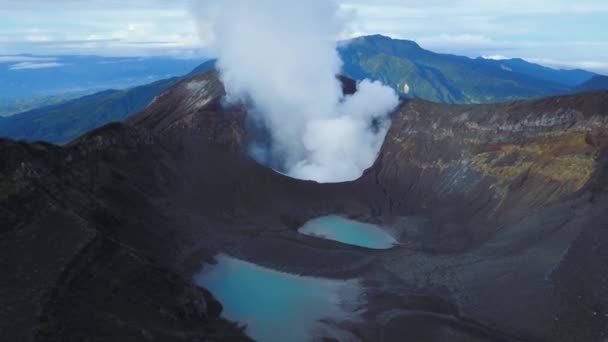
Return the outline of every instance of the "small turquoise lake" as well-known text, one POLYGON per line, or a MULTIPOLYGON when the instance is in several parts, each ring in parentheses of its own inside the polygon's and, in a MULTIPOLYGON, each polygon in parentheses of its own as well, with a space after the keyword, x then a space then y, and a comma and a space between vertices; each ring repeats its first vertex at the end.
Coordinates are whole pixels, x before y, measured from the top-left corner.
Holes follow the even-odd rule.
POLYGON ((396 239, 386 231, 375 225, 359 222, 335 215, 330 215, 314 219, 308 222, 298 230, 299 233, 335 241, 343 243, 373 249, 389 249, 398 243, 396 239))
POLYGON ((332 337, 339 340, 348 339, 348 333, 340 329, 337 323, 357 320, 364 302, 362 298, 362 290, 358 280, 334 280, 294 275, 269 269, 224 255, 216 256, 217 264, 208 265, 194 278, 197 284, 210 290, 224 307, 223 316, 230 320, 236 321, 247 326, 246 333, 257 341, 311 341, 318 337, 332 337))

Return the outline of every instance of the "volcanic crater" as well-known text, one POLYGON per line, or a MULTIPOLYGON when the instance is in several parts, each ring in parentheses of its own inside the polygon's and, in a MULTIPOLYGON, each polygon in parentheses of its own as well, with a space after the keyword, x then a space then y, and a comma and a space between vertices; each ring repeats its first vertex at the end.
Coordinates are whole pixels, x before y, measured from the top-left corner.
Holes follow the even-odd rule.
MULTIPOLYGON (((364 288, 366 304, 362 319, 339 324, 351 339, 375 341, 601 341, 608 336, 608 172, 608 93, 602 92, 489 105, 445 105, 404 98, 391 117, 392 124, 376 161, 357 181, 327 184, 292 179, 254 161, 245 152, 249 140, 246 107, 221 105, 224 89, 215 71, 186 78, 155 99, 145 110, 124 122, 107 125, 63 146, 0 140, 0 262, 6 273, 0 305, 0 330, 7 340, 71 341, 138 340, 196 341, 203 338, 221 340, 248 340, 246 329, 221 317, 222 306, 209 291, 195 285, 194 276, 220 254, 286 273, 330 279, 358 279, 364 288), (298 229, 311 219, 332 214, 385 227, 398 237, 399 244, 387 250, 375 250, 299 234, 298 229)), ((353 93, 357 84, 342 77, 345 93, 353 93)))

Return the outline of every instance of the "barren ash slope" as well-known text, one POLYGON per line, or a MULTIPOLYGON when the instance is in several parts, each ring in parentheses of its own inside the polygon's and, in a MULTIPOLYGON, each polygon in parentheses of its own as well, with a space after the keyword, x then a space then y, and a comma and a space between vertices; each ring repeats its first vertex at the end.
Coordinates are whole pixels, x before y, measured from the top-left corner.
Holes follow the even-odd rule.
MULTIPOLYGON (((247 339, 235 325, 219 318, 220 306, 208 292, 193 286, 191 279, 202 263, 220 252, 283 271, 334 278, 357 277, 366 285, 367 306, 363 321, 346 327, 362 340, 479 341, 604 341, 608 333, 608 199, 607 195, 608 93, 602 92, 494 105, 450 106, 416 100, 404 101, 393 114, 391 127, 376 163, 357 181, 337 184, 320 184, 291 179, 254 162, 243 152, 249 139, 246 108, 222 108, 220 99, 225 92, 214 71, 182 81, 158 97, 150 106, 124 124, 112 124, 85 135, 65 147, 4 141, 0 142, 0 263, 5 271, 0 284, 0 332, 10 340, 89 341, 114 339, 195 341, 204 338, 220 340, 247 339), (340 214, 385 225, 400 237, 401 246, 385 251, 368 250, 297 234, 297 228, 308 219, 325 214, 340 214)), ((345 90, 352 93, 354 84, 348 82, 345 90)))

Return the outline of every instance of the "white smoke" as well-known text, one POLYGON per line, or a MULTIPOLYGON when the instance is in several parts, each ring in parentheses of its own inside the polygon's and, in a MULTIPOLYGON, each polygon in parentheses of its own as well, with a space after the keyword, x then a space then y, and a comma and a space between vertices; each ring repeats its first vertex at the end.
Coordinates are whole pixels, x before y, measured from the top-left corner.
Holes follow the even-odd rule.
POLYGON ((341 71, 342 63, 337 52, 337 37, 344 32, 345 21, 336 2, 331 0, 217 0, 198 7, 199 26, 203 28, 205 37, 214 36, 214 48, 218 58, 218 67, 230 101, 248 101, 271 134, 272 142, 271 157, 282 162, 282 171, 296 178, 328 182, 352 180, 358 178, 374 161, 389 126, 387 114, 398 105, 398 97, 393 90, 379 83, 366 80, 358 84, 358 92, 351 96, 343 96, 340 82, 335 78, 341 71))

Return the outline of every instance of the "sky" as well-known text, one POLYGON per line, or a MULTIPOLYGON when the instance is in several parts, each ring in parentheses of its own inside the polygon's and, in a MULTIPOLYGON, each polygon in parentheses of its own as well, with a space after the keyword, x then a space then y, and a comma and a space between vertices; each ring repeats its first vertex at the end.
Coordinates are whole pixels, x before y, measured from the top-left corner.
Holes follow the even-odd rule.
MULTIPOLYGON (((583 68, 608 75, 608 1, 604 0, 405 0, 338 0, 342 9, 350 19, 347 31, 337 38, 347 38, 360 35, 380 33, 395 38, 415 40, 423 47, 435 51, 476 57, 481 56, 495 58, 518 57, 553 67, 568 68, 583 68)), ((80 54, 122 56, 170 55, 187 58, 210 54, 208 47, 214 38, 200 32, 193 13, 193 0, 0 0, 0 56, 26 53, 40 55, 80 54)))

